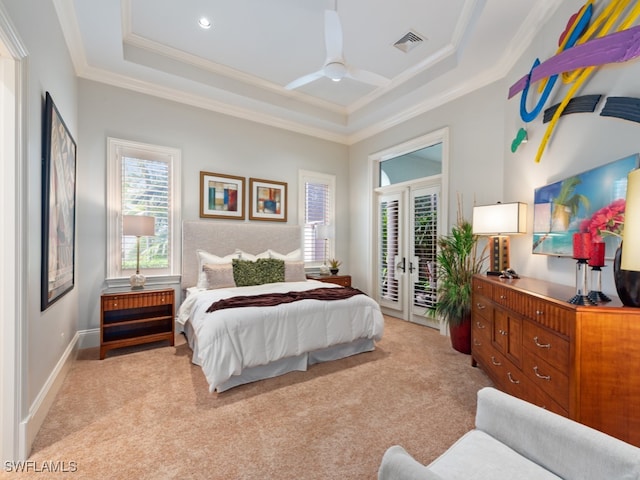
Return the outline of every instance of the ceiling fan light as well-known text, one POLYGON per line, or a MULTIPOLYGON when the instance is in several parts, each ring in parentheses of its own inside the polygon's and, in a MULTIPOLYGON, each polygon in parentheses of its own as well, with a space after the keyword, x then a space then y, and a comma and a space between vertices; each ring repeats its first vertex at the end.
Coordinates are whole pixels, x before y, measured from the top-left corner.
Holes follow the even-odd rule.
POLYGON ((340 62, 332 62, 325 65, 324 70, 324 74, 329 78, 334 81, 339 81, 345 77, 347 73, 347 70, 344 64, 340 62))

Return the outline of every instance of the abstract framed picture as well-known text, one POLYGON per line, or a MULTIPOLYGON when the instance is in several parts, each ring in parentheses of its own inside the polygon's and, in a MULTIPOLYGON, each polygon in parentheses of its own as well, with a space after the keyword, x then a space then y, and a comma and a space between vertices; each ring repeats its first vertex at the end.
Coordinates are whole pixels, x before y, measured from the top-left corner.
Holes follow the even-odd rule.
POLYGON ((243 220, 245 216, 244 194, 245 186, 245 180, 243 177, 200 171, 200 217, 205 218, 232 219, 243 220))
POLYGON ((283 222, 287 222, 287 183, 253 178, 250 178, 250 183, 249 187, 250 191, 250 212, 249 216, 250 220, 278 221, 283 222))
POLYGON ((41 296, 41 312, 74 288, 75 245, 76 173, 76 144, 49 93, 47 91, 45 99, 43 130, 42 189, 41 296))
POLYGON ((550 184, 534 189, 534 200, 533 253, 564 257, 573 257, 573 234, 579 232, 590 232, 592 237, 600 237, 605 243, 605 256, 611 260, 620 241, 619 236, 624 216, 627 181, 627 175, 639 165, 639 154, 634 154, 550 184))

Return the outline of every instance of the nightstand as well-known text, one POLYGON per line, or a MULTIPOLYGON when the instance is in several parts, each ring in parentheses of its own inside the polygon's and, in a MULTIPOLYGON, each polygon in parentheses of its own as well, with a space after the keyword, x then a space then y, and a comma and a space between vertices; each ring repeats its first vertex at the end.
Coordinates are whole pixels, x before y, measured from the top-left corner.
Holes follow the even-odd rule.
POLYGON ((134 291, 106 291, 101 295, 100 348, 100 360, 104 359, 109 350, 122 347, 167 340, 174 346, 174 319, 175 313, 174 290, 170 289, 149 289, 134 291))
POLYGON ((307 278, 327 283, 331 283, 339 285, 346 287, 351 287, 351 275, 328 275, 312 274, 308 274, 307 278))

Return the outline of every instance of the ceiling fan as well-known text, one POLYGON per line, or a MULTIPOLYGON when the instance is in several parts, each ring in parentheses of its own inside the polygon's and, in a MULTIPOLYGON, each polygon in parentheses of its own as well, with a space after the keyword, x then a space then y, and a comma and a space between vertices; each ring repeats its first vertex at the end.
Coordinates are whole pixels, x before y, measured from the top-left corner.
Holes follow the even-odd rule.
POLYGON ((325 31, 326 59, 322 68, 315 72, 303 76, 291 82, 284 87, 288 90, 295 89, 312 82, 324 76, 332 80, 337 82, 345 78, 350 78, 365 83, 377 86, 386 86, 390 80, 376 73, 359 69, 346 64, 343 54, 343 34, 340 19, 336 10, 325 10, 325 31))

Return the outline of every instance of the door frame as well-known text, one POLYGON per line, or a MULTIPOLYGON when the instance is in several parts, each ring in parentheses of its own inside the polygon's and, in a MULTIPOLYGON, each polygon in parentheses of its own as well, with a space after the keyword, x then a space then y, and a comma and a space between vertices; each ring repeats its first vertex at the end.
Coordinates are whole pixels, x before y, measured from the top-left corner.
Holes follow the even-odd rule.
POLYGON ((26 380, 26 252, 22 241, 26 236, 26 176, 27 154, 26 134, 27 130, 27 50, 11 21, 4 7, 0 3, 0 42, 3 61, 1 81, 5 94, 1 115, 3 120, 12 119, 12 125, 4 126, 1 134, 4 138, 0 165, 2 190, 0 203, 5 207, 1 223, 10 225, 0 238, 0 249, 5 267, 0 272, 0 283, 2 289, 0 300, 0 391, 0 457, 4 461, 24 461, 28 454, 25 433, 21 427, 21 421, 26 410, 24 403, 26 380))
MULTIPOLYGON (((378 197, 377 190, 380 183, 380 172, 379 163, 386 160, 437 144, 442 142, 442 166, 440 188, 440 204, 439 217, 442 222, 446 222, 448 215, 449 155, 450 157, 449 127, 445 127, 369 155, 369 165, 371 185, 370 196, 370 219, 371 231, 369 249, 371 253, 370 263, 371 267, 369 274, 372 281, 372 290, 376 299, 379 295, 377 276, 379 267, 378 250, 378 233, 380 228, 378 210, 378 197)), ((440 323, 440 334, 448 335, 448 330, 442 321, 440 323)), ((416 179, 415 181, 405 182, 407 184, 420 182, 425 179, 416 179)), ((388 187, 400 187, 404 184, 396 184, 388 187)), ((446 223, 440 224, 446 227, 446 223)))

